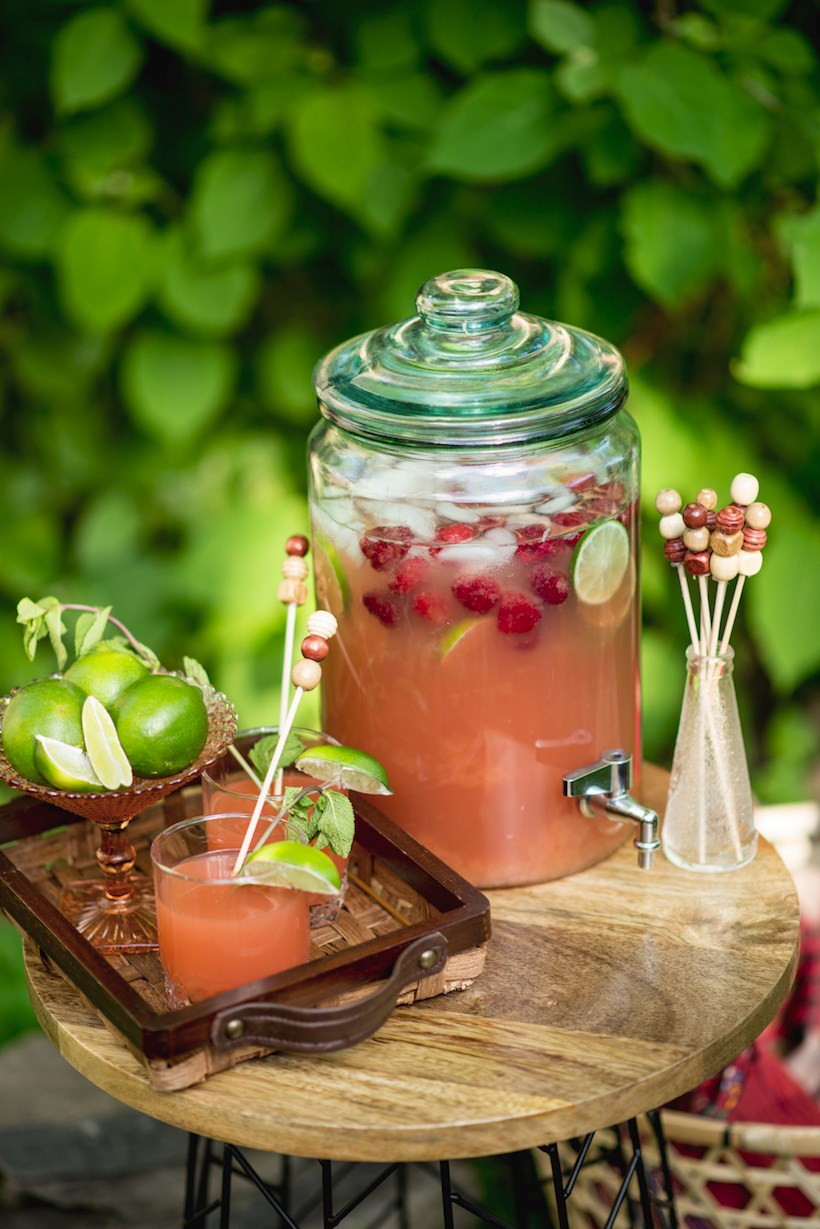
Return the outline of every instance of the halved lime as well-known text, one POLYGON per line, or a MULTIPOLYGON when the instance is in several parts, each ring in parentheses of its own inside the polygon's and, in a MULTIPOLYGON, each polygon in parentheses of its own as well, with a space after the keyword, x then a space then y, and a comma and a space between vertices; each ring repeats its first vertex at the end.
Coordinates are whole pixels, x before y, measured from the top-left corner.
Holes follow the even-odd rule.
POLYGON ((87 754, 93 770, 104 787, 111 790, 130 786, 133 781, 133 771, 121 744, 112 718, 101 702, 91 695, 84 702, 82 713, 82 723, 87 754))
POLYGON ((320 531, 314 532, 315 582, 317 601, 320 607, 328 610, 338 618, 350 605, 350 588, 343 565, 332 540, 320 531))
POLYGON ((51 785, 58 789, 72 792, 85 793, 99 792, 105 788, 93 770, 89 758, 83 750, 71 744, 37 733, 36 738, 35 760, 41 773, 51 785))
POLYGON ((607 601, 617 592, 629 564, 630 549, 628 532, 620 522, 612 520, 596 524, 586 532, 576 548, 571 567, 573 586, 579 601, 597 606, 607 601))
POLYGON ((248 856, 240 873, 269 884, 297 889, 313 893, 332 895, 342 890, 339 871, 328 855, 311 845, 305 845, 297 841, 286 840, 265 845, 248 856))
POLYGON ((295 761, 296 768, 307 775, 325 784, 329 784, 338 788, 355 790, 364 793, 386 795, 392 793, 385 768, 377 759, 363 751, 349 747, 319 745, 307 749, 295 761))

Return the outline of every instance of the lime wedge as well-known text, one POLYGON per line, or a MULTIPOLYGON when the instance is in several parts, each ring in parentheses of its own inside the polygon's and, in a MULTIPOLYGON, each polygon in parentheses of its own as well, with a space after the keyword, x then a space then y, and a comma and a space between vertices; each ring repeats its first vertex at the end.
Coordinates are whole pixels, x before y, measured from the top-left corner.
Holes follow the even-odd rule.
POLYGON ((586 604, 599 605, 609 600, 619 589, 629 563, 629 536, 626 529, 620 522, 611 520, 593 526, 586 532, 576 548, 572 563, 572 581, 578 599, 586 604))
POLYGON ((242 874, 266 883, 316 893, 330 895, 337 893, 342 889, 339 871, 328 855, 312 846, 289 840, 266 844, 248 856, 242 868, 242 874))
POLYGON ((440 639, 438 645, 440 657, 443 661, 456 647, 472 629, 482 621, 477 618, 466 618, 455 625, 445 630, 440 639))
POLYGON ((316 746, 307 749, 295 761, 296 768, 307 775, 323 783, 364 793, 387 795, 392 793, 386 770, 380 762, 365 752, 350 747, 330 746, 316 746))
POLYGON ((350 605, 350 588, 343 566, 333 542, 324 534, 318 531, 314 534, 315 580, 316 592, 318 604, 332 613, 338 618, 350 605))
POLYGON ((133 771, 121 744, 112 718, 100 701, 92 696, 87 696, 82 711, 82 724, 87 754, 92 768, 105 788, 111 790, 130 786, 133 781, 133 771))
POLYGON ((92 769, 89 758, 81 748, 44 735, 36 735, 35 761, 40 771, 49 783, 57 789, 81 793, 102 791, 104 787, 92 769))

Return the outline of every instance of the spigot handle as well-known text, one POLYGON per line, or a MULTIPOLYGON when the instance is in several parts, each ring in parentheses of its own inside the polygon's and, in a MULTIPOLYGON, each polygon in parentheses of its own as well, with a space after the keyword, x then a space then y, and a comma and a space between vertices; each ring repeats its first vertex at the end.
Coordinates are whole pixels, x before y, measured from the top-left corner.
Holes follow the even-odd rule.
POLYGON ((620 749, 613 749, 603 753, 599 760, 580 769, 568 773, 563 776, 563 792, 565 797, 581 797, 596 794, 606 794, 616 798, 628 791, 632 783, 632 756, 620 749))

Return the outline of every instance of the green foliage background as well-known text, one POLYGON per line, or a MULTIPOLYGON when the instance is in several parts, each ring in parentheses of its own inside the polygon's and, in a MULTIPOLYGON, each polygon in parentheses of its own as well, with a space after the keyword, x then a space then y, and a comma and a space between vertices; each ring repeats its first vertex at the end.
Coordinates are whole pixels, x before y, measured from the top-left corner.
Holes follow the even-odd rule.
POLYGON ((781 801, 809 796, 820 703, 820 532, 814 510, 820 487, 820 212, 816 200, 820 122, 815 2, 716 0, 573 4, 562 0, 437 0, 259 3, 194 0, 4 0, 0 14, 0 517, 0 686, 29 678, 13 607, 23 594, 107 604, 170 664, 194 654, 238 704, 243 725, 276 713, 282 612, 276 600, 283 539, 305 526, 303 446, 315 413, 309 372, 326 348, 358 332, 412 313, 416 287, 436 271, 473 265, 500 269, 519 282, 524 309, 592 329, 620 345, 630 366, 633 410, 644 436, 645 727, 648 754, 668 763, 680 704, 686 631, 676 586, 662 558, 651 499, 658 487, 715 485, 724 500, 735 471, 754 470, 775 516, 762 574, 747 586, 736 639, 738 688, 755 787, 762 799, 781 801))

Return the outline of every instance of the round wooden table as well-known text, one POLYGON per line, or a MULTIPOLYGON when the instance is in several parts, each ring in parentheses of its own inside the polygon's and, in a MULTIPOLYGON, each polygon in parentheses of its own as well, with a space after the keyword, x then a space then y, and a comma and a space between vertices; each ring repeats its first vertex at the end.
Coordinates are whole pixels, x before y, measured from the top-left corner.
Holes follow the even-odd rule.
MULTIPOLYGON (((756 860, 738 872, 710 875, 680 871, 658 854, 652 871, 639 871, 631 843, 589 870, 553 883, 490 893, 493 929, 485 970, 469 989, 398 1009, 375 1037, 351 1049, 322 1057, 271 1056, 246 1062, 181 1092, 152 1091, 141 1065, 63 978, 45 969, 33 948, 26 956, 31 999, 45 1032, 71 1065, 115 1098, 169 1124, 242 1147, 334 1160, 395 1161, 440 1160, 508 1153, 585 1134, 655 1108, 696 1085, 735 1057, 771 1020, 791 985, 798 950, 799 914, 793 881, 774 849, 761 838, 756 860)), ((662 795, 667 778, 659 773, 654 791, 662 795)))

